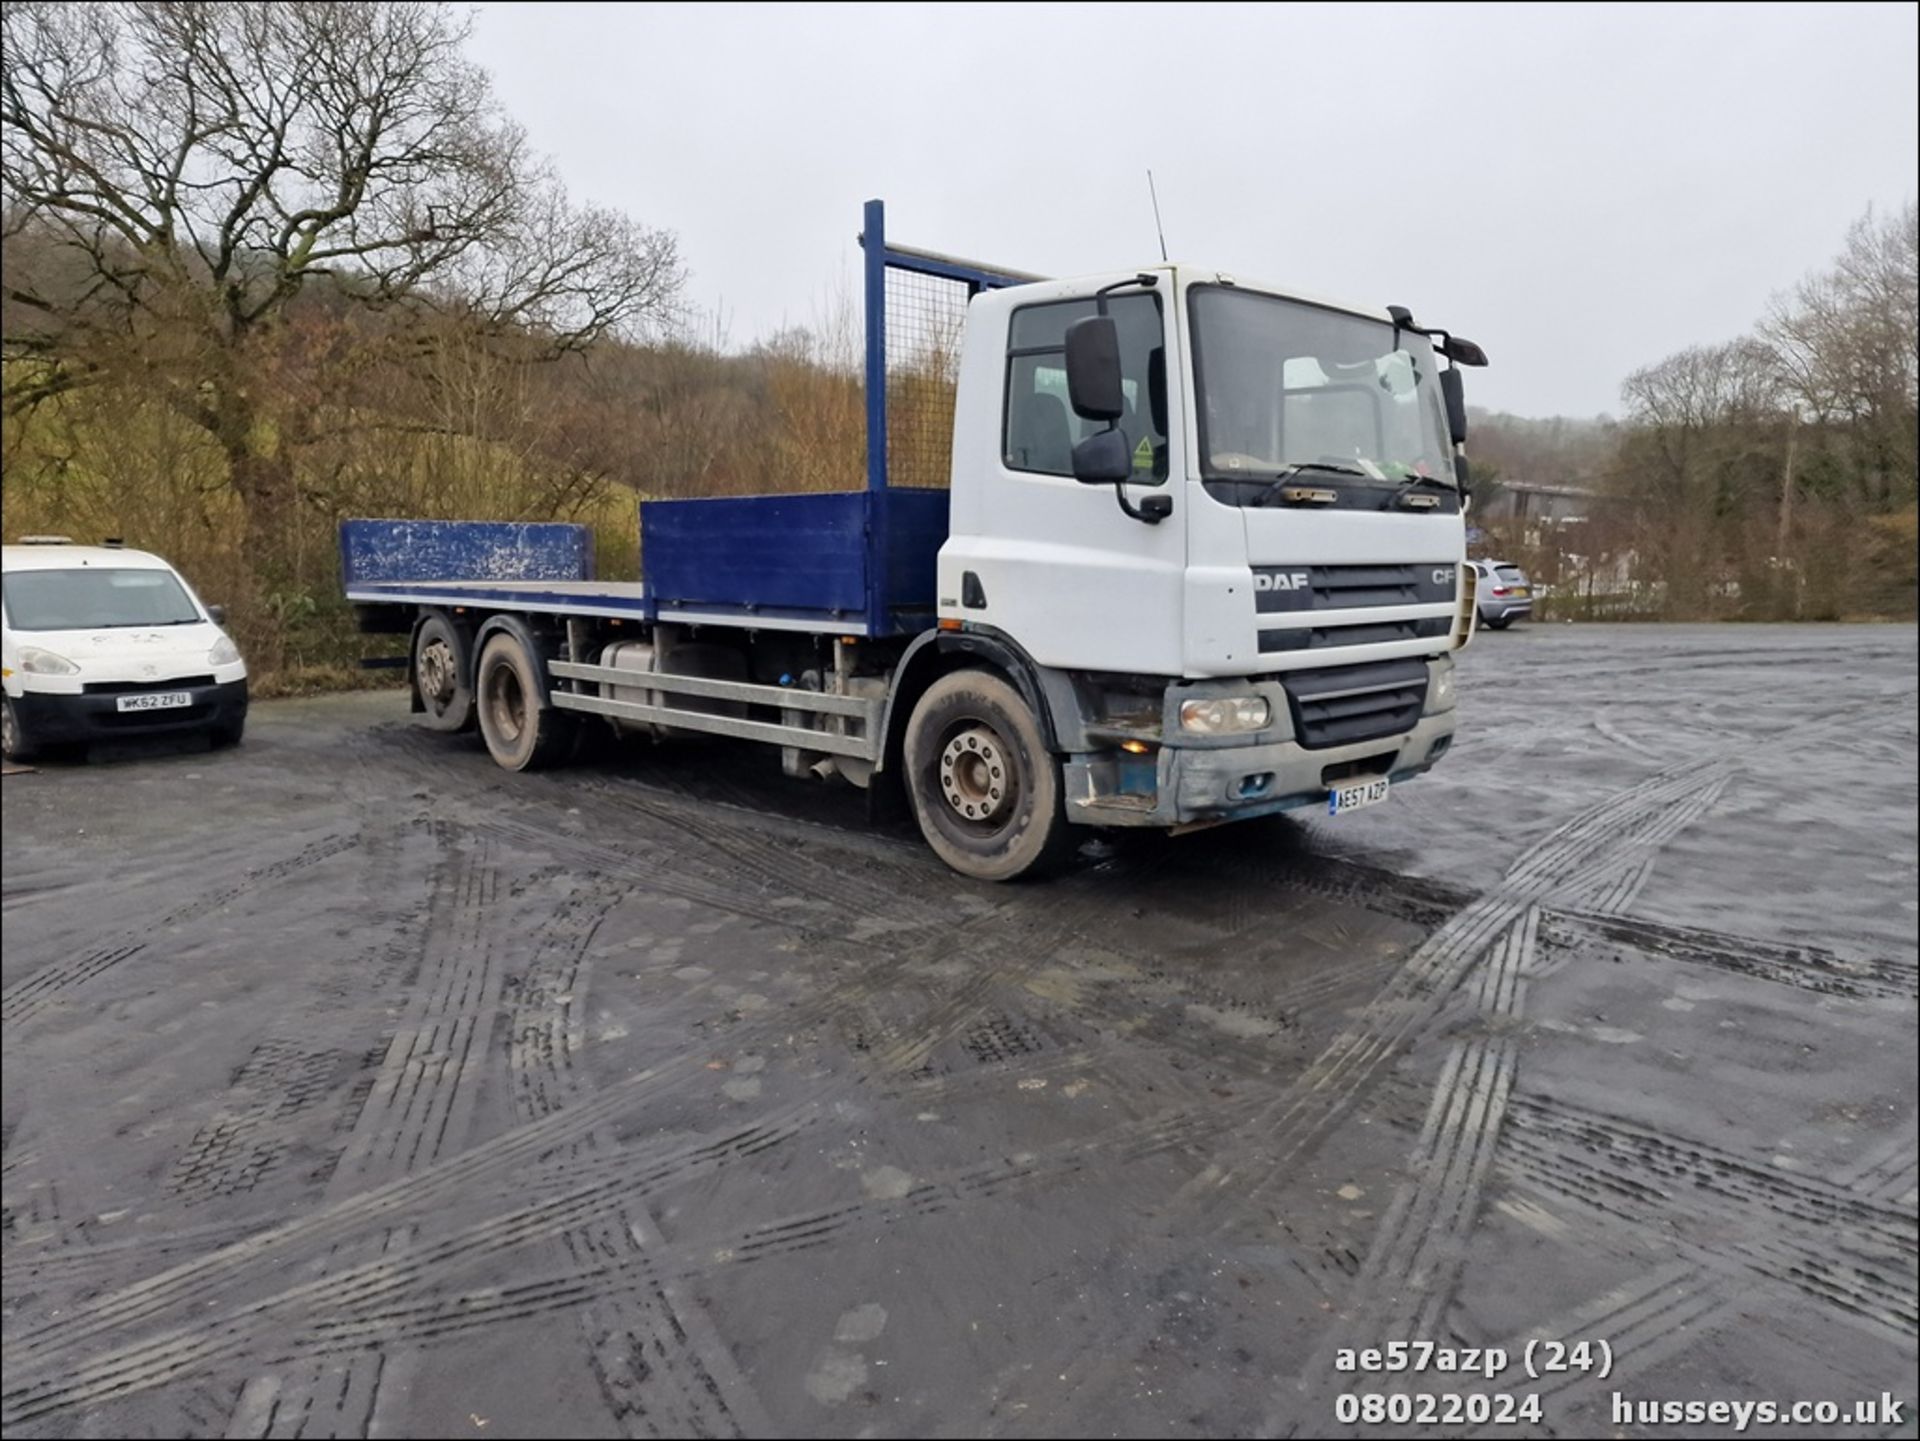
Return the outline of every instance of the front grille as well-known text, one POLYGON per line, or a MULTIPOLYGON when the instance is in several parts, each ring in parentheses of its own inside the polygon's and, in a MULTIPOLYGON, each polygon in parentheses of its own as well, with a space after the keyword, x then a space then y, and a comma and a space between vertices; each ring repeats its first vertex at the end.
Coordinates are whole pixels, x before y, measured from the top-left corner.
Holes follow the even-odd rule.
POLYGON ((1296 734, 1303 746, 1316 749, 1351 744, 1401 734, 1413 727, 1421 715, 1427 691, 1427 664, 1418 660, 1401 660, 1287 674, 1281 678, 1289 697, 1296 734))
POLYGON ((1262 653, 1393 642, 1415 639, 1444 637, 1451 631, 1451 617, 1427 617, 1391 622, 1373 622, 1321 627, 1293 627, 1262 630, 1259 634, 1259 648, 1262 653))
POLYGON ((84 695, 111 695, 185 690, 215 685, 215 679, 211 674, 179 677, 164 680, 133 682, 101 682, 84 684, 82 688, 84 695))
POLYGON ((1373 776, 1385 773, 1398 752, 1390 749, 1323 767, 1320 780, 1322 785, 1330 788, 1342 782, 1361 776, 1373 776))
POLYGON ((1256 612, 1264 614, 1386 606, 1448 603, 1454 599, 1458 567, 1453 561, 1376 565, 1357 564, 1335 565, 1261 566, 1253 568, 1256 612))

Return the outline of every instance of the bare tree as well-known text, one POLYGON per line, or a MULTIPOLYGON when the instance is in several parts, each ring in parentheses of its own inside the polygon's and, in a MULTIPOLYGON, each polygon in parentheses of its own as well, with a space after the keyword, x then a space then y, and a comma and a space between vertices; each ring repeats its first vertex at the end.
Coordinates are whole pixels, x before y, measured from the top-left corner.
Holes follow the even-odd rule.
POLYGON ((1850 227, 1842 253, 1833 266, 1805 278, 1792 292, 1776 298, 1758 333, 1772 347, 1798 419, 1815 428, 1841 425, 1850 442, 1847 469, 1854 478, 1857 498, 1874 505, 1913 499, 1916 469, 1914 414, 1920 399, 1920 219, 1912 202, 1884 218, 1869 211, 1850 227))
POLYGON ((681 279, 674 238, 613 211, 575 205, 496 104, 486 74, 461 56, 468 18, 439 5, 393 0, 338 5, 318 0, 185 0, 181 3, 8 4, 0 95, 0 192, 7 244, 1 295, 9 414, 83 387, 135 379, 216 441, 257 542, 283 528, 296 498, 294 452, 318 433, 368 418, 312 383, 317 362, 364 374, 366 349, 417 355, 455 318, 468 333, 505 337, 523 357, 581 351, 603 336, 646 331, 671 313, 681 279), (290 317, 317 299, 367 321, 308 346, 288 344, 290 317))

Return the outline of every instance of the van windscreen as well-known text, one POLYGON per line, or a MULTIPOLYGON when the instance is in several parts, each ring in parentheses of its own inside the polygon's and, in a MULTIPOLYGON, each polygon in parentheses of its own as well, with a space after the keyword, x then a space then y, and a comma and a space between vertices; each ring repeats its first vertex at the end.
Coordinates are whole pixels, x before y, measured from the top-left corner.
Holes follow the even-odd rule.
POLYGON ((9 626, 18 631, 55 631, 197 624, 203 620, 191 598, 171 571, 147 568, 83 568, 14 571, 4 575, 4 595, 9 626))

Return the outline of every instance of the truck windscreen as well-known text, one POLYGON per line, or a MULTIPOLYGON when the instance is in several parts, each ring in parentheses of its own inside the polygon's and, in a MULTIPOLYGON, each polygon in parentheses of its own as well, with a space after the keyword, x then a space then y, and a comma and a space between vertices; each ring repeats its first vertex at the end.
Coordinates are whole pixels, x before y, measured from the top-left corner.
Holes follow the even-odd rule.
POLYGON ((1203 482, 1216 499, 1239 505, 1268 503, 1274 481, 1294 474, 1315 487, 1377 489, 1423 478, 1452 486, 1454 474, 1435 357, 1427 338, 1359 315, 1226 286, 1195 286, 1190 295, 1203 482))

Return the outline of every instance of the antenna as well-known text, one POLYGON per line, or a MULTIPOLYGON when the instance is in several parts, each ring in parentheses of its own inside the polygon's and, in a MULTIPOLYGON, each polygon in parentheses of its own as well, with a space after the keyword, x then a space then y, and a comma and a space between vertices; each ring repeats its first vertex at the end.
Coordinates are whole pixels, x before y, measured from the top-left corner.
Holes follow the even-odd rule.
POLYGON ((1161 254, 1163 262, 1168 259, 1163 227, 1161 221, 1152 172, 1149 166, 1146 173, 1148 178, 1161 254))

